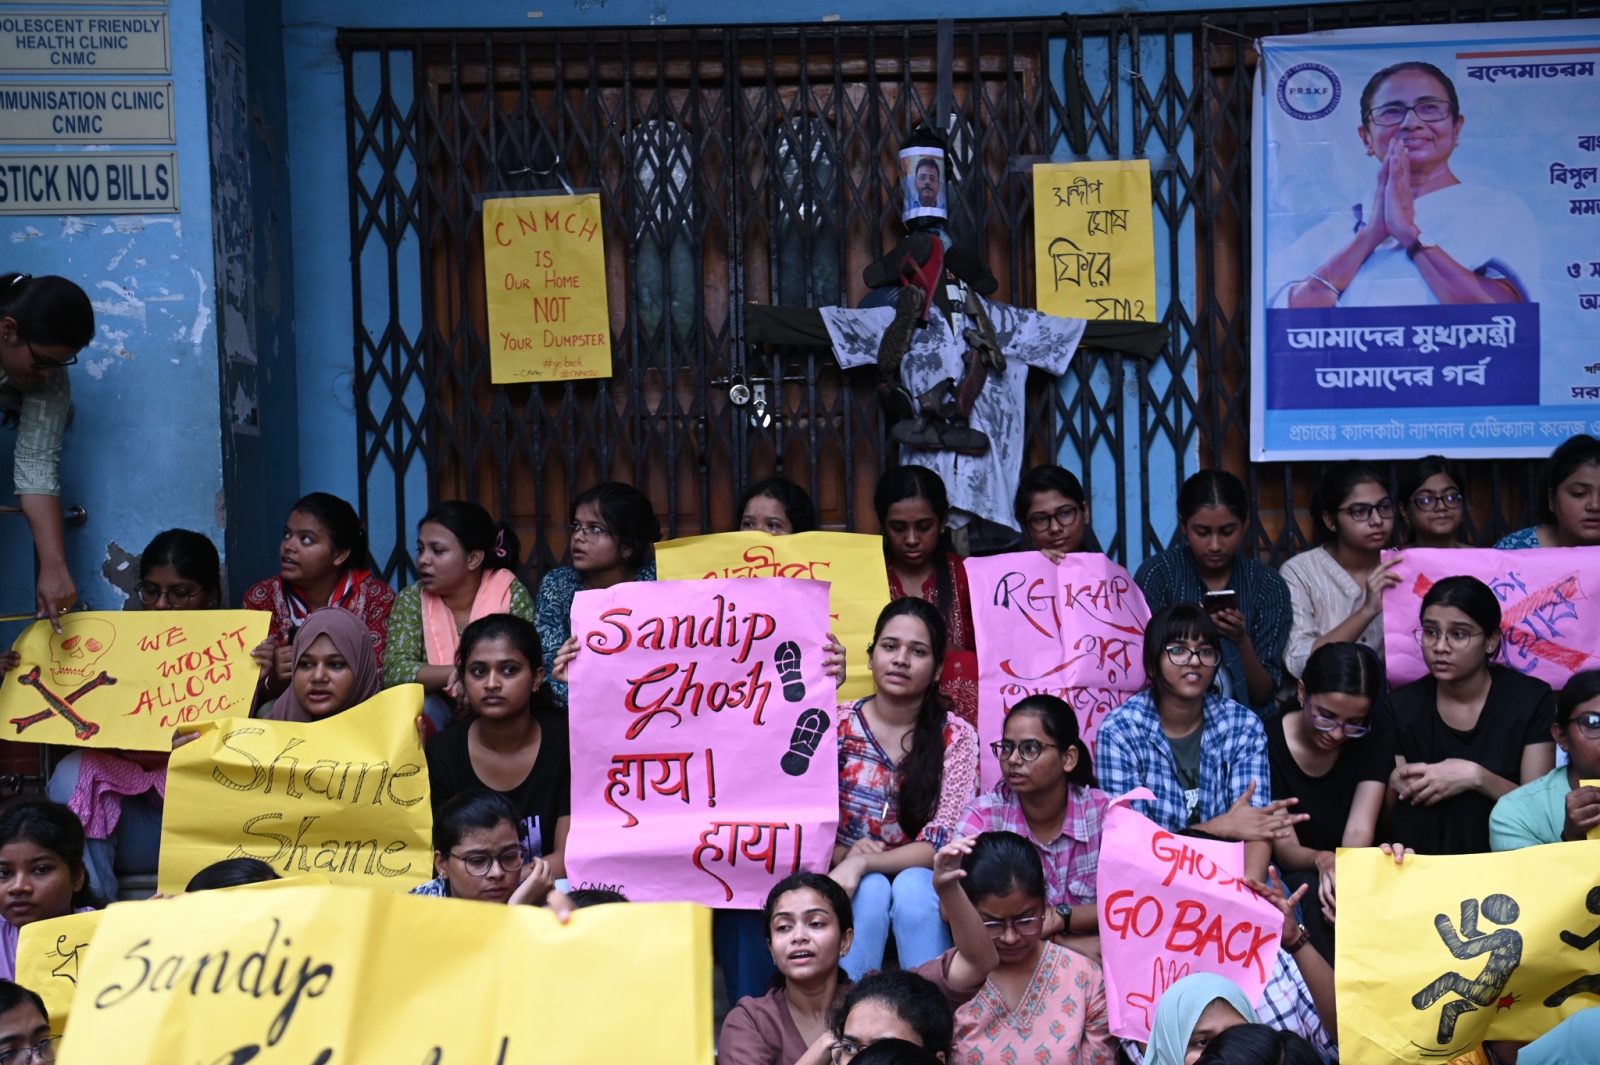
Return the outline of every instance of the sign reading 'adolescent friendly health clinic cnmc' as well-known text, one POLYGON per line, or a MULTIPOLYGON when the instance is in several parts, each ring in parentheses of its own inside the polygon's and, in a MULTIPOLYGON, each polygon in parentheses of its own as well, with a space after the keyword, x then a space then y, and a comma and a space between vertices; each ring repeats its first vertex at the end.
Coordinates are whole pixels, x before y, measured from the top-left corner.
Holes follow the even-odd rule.
POLYGON ((1252 437, 1255 459, 1446 456, 1542 456, 1571 435, 1600 429, 1600 229, 1600 20, 1558 22, 1377 28, 1267 39, 1258 73, 1253 198, 1255 205, 1252 335, 1252 437))
POLYGON ((169 18, 166 12, 137 12, 106 10, 46 9, 0 10, 0 73, 65 73, 170 74, 169 18))

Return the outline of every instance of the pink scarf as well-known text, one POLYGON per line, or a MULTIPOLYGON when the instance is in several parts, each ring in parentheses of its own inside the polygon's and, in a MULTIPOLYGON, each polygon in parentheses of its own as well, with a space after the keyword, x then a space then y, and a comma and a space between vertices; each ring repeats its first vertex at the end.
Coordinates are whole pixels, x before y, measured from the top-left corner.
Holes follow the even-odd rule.
MULTIPOLYGON (((443 599, 423 590, 420 597, 424 646, 428 663, 435 665, 454 665, 457 656, 460 636, 452 611, 443 599)), ((469 623, 490 614, 510 612, 511 592, 516 579, 511 570, 497 569, 484 574, 470 610, 469 623)))

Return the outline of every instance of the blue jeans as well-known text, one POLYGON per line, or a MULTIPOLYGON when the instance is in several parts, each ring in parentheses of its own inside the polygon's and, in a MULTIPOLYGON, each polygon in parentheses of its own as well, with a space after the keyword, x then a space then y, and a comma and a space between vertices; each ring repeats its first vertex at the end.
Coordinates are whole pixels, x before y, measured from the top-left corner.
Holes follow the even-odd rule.
POLYGON ((938 899, 932 883, 932 868, 914 867, 900 871, 892 881, 882 873, 869 873, 863 876, 852 901, 854 936, 852 947, 841 963, 853 981, 882 966, 888 935, 893 929, 900 968, 911 969, 937 957, 953 945, 949 930, 940 918, 938 899))

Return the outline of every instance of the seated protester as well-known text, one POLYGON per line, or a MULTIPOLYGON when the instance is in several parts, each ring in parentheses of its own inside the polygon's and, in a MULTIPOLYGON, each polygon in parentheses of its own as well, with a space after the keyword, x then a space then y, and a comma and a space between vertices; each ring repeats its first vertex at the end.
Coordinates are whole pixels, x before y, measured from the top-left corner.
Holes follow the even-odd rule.
POLYGON ((761 531, 773 535, 787 535, 815 531, 820 527, 814 502, 807 491, 787 478, 779 476, 764 479, 750 486, 741 502, 739 531, 761 531))
POLYGON ((1100 547, 1090 524, 1090 516, 1083 487, 1075 475, 1057 465, 1044 465, 1028 471, 1020 481, 1014 503, 1015 516, 1022 529, 1024 545, 1041 552, 1054 563, 1071 553, 1100 551, 1100 547))
POLYGON ((1283 562, 1279 572, 1289 587, 1293 618, 1283 660, 1289 674, 1300 677, 1311 652, 1323 643, 1354 642, 1367 647, 1384 659, 1382 594, 1401 579, 1391 571, 1400 556, 1382 559, 1381 553, 1393 536, 1395 509, 1380 472, 1362 462, 1350 461, 1329 465, 1311 499, 1315 546, 1283 562))
POLYGON ((948 950, 952 939, 939 916, 933 881, 934 854, 951 840, 962 809, 978 790, 976 730, 949 712, 935 682, 945 653, 945 632, 939 614, 923 599, 907 598, 892 602, 880 613, 869 654, 877 694, 838 708, 840 820, 830 875, 852 896, 856 927, 855 944, 844 964, 853 980, 880 966, 889 933, 894 930, 901 967, 914 968, 948 950))
POLYGON ((832 1058, 835 1065, 850 1065, 867 1048, 887 1040, 902 1040, 924 1048, 942 1061, 949 1062, 953 1047, 954 1020, 951 1003, 937 985, 917 972, 897 969, 872 972, 853 984, 834 1016, 832 1058))
POLYGON ((0 811, 0 981, 15 978, 17 943, 22 926, 96 908, 98 901, 89 888, 83 859, 85 839, 80 821, 66 806, 44 800, 25 798, 0 811))
POLYGON ((879 478, 873 502, 881 526, 891 600, 912 596, 926 600, 938 610, 945 624, 949 646, 939 680, 940 690, 958 716, 977 728, 977 662, 970 590, 963 561, 951 546, 947 522, 950 510, 944 482, 935 471, 922 466, 910 465, 889 469, 879 478))
POLYGON ((510 614, 490 614, 471 623, 461 635, 457 667, 472 715, 431 738, 426 748, 432 802, 436 816, 455 795, 486 787, 506 797, 516 812, 519 835, 530 856, 546 858, 555 879, 565 878, 564 854, 571 813, 571 771, 567 718, 551 706, 544 684, 539 634, 531 622, 510 614))
POLYGON ((1555 700, 1549 684, 1493 662, 1502 645, 1500 602, 1488 586, 1472 576, 1451 576, 1436 582, 1424 597, 1417 636, 1429 674, 1394 691, 1390 699, 1397 764, 1388 781, 1395 804, 1392 814, 1392 840, 1423 854, 1470 854, 1490 851, 1489 817, 1496 800, 1521 784, 1531 783, 1554 768, 1555 752, 1552 729, 1556 716, 1555 700))
POLYGON ((519 836, 519 815, 507 798, 488 789, 476 789, 457 794, 436 811, 433 829, 435 878, 410 890, 411 894, 512 904, 544 905, 554 893, 554 880, 549 865, 541 859, 528 860, 519 836))
POLYGON ((402 590, 396 597, 389 624, 389 638, 382 661, 384 687, 416 682, 428 690, 424 711, 433 732, 453 721, 462 690, 455 665, 460 633, 474 620, 492 614, 508 612, 532 621, 535 612, 531 596, 515 574, 520 548, 517 536, 505 522, 497 523, 476 503, 456 500, 440 503, 426 513, 419 524, 417 552, 418 581, 402 590))
POLYGON ((271 865, 261 859, 250 857, 237 857, 217 861, 195 873, 184 889, 186 893, 242 886, 279 880, 281 876, 271 865))
MULTIPOLYGON (((545 657, 538 664, 547 672, 553 668, 555 654, 571 637, 571 606, 578 590, 606 588, 627 581, 654 581, 656 577, 654 546, 662 531, 649 498, 632 486, 611 480, 594 486, 577 495, 572 506, 569 544, 571 564, 550 570, 543 576, 536 601, 534 618, 545 657)), ((552 678, 546 682, 556 706, 567 706, 567 683, 552 678)))
POLYGON ((966 875, 959 883, 993 939, 999 962, 975 997, 956 1011, 954 1065, 975 1065, 1004 1060, 1028 1061, 1041 1065, 1108 1065, 1116 1059, 1116 1044, 1109 1032, 1103 975, 1097 961, 1050 941, 1043 936, 1047 903, 1044 871, 1035 844, 1014 832, 987 832, 971 839, 973 846, 961 866, 966 875))
POLYGON ((1183 977, 1169 986, 1159 999, 1151 1025, 1151 1038, 1142 1056, 1137 1054, 1137 1044, 1124 1040, 1122 1044, 1134 1061, 1149 1065, 1195 1065, 1211 1040, 1224 1031, 1240 1025, 1258 1023, 1254 1010, 1239 987, 1224 977, 1209 973, 1197 973, 1183 977))
POLYGON ((1080 738, 1076 713, 1059 697, 1039 693, 1017 703, 1006 716, 1002 740, 989 744, 1004 774, 994 788, 966 805, 956 834, 963 838, 1003 830, 1027 838, 1039 854, 1046 883, 1044 937, 1098 960, 1097 907, 1097 869, 1102 827, 1110 799, 1096 787, 1088 745, 1080 738))
POLYGON ((1557 715, 1551 730, 1558 748, 1568 754, 1569 762, 1501 796, 1492 810, 1489 822, 1490 844, 1495 852, 1551 843, 1582 840, 1600 824, 1600 787, 1582 785, 1583 780, 1600 780, 1600 669, 1574 673, 1557 699, 1557 715))
MULTIPOLYGON (((87 840, 85 856, 92 891, 101 898, 116 900, 120 894, 118 875, 154 877, 158 867, 162 812, 169 752, 82 748, 66 752, 52 773, 45 793, 53 801, 66 803, 81 820, 87 840)), ((210 609, 223 606, 219 553, 204 534, 173 528, 157 534, 141 553, 135 593, 145 611, 210 609)))
POLYGON ((293 668, 289 648, 296 630, 313 611, 331 606, 346 610, 362 620, 368 631, 376 661, 382 661, 395 594, 383 580, 371 573, 366 528, 349 502, 327 493, 317 492, 302 497, 291 507, 280 542, 280 574, 256 583, 244 594, 243 608, 270 611, 272 617, 268 638, 251 653, 264 670, 260 703, 265 703, 288 688, 293 668))
POLYGON ((1335 853, 1339 847, 1374 847, 1393 755, 1387 731, 1372 736, 1382 699, 1383 671, 1376 657, 1356 643, 1326 643, 1311 654, 1298 687, 1298 707, 1266 722, 1272 793, 1278 799, 1296 798, 1296 811, 1306 816, 1290 837, 1273 841, 1273 855, 1290 889, 1311 888, 1302 916, 1315 948, 1331 963, 1334 957, 1335 853))
POLYGON ((297 630, 292 647, 294 667, 291 685, 262 716, 273 721, 308 722, 330 718, 377 695, 382 689, 377 663, 371 652, 364 623, 349 613, 332 607, 314 611, 297 630))
POLYGON ((1225 471, 1208 468, 1185 480, 1177 501, 1183 539, 1179 545, 1146 560, 1134 575, 1152 612, 1177 602, 1205 604, 1222 637, 1223 664, 1218 676, 1224 695, 1263 714, 1272 709, 1283 674, 1283 653, 1293 615, 1288 587, 1277 572, 1242 553, 1249 519, 1248 496, 1240 479, 1225 471), (1234 592, 1234 603, 1214 610, 1208 603, 1207 592, 1234 592))
POLYGON ((1403 545, 1427 548, 1461 549, 1474 546, 1459 538, 1465 517, 1465 497, 1454 464, 1442 456, 1430 455, 1414 461, 1404 468, 1399 479, 1399 515, 1403 532, 1403 545))
POLYGON ((1546 462, 1540 479, 1545 491, 1545 505, 1541 522, 1506 536, 1494 545, 1497 549, 1522 549, 1542 547, 1600 546, 1600 439, 1579 433, 1557 447, 1546 462))
POLYGON ((1304 1038, 1292 1032, 1275 1029, 1264 1024, 1244 1024, 1227 1029, 1212 1039, 1198 1060, 1198 1065, 1321 1065, 1324 1060, 1315 1047, 1304 1038))
POLYGON ((1172 832, 1195 827, 1215 837, 1245 842, 1247 874, 1264 879, 1273 840, 1290 837, 1304 815, 1287 812, 1295 799, 1272 800, 1265 731, 1257 714, 1209 690, 1221 660, 1220 635, 1212 619, 1197 604, 1179 603, 1161 609, 1149 622, 1144 637, 1143 663, 1149 686, 1106 716, 1098 732, 1096 757, 1102 789, 1109 796, 1119 796, 1139 786, 1152 790, 1155 800, 1134 800, 1131 807, 1172 832))
POLYGON ((52 1035, 48 1013, 42 998, 38 994, 7 979, 0 979, 0 1061, 7 1065, 32 1065, 36 1062, 46 1065, 55 1062, 61 1037, 52 1035))

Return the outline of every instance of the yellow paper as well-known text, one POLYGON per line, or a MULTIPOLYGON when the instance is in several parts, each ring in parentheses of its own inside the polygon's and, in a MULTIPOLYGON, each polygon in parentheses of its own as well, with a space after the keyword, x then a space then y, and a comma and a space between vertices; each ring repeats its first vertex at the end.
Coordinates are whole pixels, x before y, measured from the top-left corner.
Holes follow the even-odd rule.
POLYGON ((890 598, 881 537, 837 532, 811 532, 776 537, 755 531, 725 533, 679 539, 657 544, 657 571, 660 580, 753 577, 787 577, 831 581, 830 600, 831 630, 846 650, 847 682, 838 692, 843 700, 869 697, 874 691, 866 655, 878 616, 890 598))
POLYGON ((1148 160, 1117 161, 1035 165, 1034 172, 1035 245, 1038 309, 1054 315, 1089 319, 1155 321, 1161 317, 1157 307, 1150 170, 1148 160))
POLYGON ((403 892, 431 878, 431 809, 427 766, 415 727, 424 692, 419 685, 401 685, 330 719, 305 724, 248 719, 223 722, 174 752, 170 762, 162 830, 159 881, 162 893, 178 894, 198 870, 225 858, 248 856, 268 862, 283 876, 322 874, 332 882, 403 892))
POLYGON ((544 909, 329 887, 247 893, 209 892, 172 900, 118 905, 106 913, 80 982, 73 1023, 58 1057, 61 1065, 281 1062, 296 1065, 612 1065, 624 1061, 662 1065, 711 1065, 710 911, 687 904, 614 904, 579 910, 563 926, 544 909))
POLYGON ((249 652, 267 636, 271 615, 264 611, 205 610, 197 611, 86 612, 63 615, 60 635, 44 620, 27 627, 13 646, 23 661, 0 682, 0 736, 15 741, 133 750, 170 750, 174 728, 248 714, 260 673, 249 652))
POLYGON ((52 1032, 59 1035, 64 1031, 81 970, 88 956, 88 947, 105 911, 90 911, 27 924, 19 930, 16 958, 16 982, 40 995, 45 1004, 52 1032))
POLYGON ((1401 866, 1377 849, 1339 850, 1337 860, 1339 912, 1336 965, 1341 1060, 1349 1065, 1435 1062, 1458 1056, 1486 1038, 1531 1041, 1566 1017, 1600 1002, 1600 846, 1600 842, 1579 841, 1477 856, 1409 856, 1401 866))
POLYGON ((491 356, 491 377, 494 384, 554 381, 611 376, 611 338, 600 199, 598 193, 486 198, 482 206, 485 280, 491 356))

